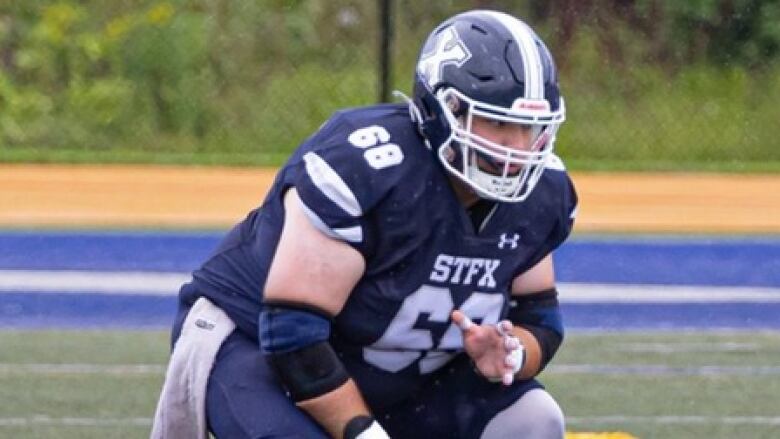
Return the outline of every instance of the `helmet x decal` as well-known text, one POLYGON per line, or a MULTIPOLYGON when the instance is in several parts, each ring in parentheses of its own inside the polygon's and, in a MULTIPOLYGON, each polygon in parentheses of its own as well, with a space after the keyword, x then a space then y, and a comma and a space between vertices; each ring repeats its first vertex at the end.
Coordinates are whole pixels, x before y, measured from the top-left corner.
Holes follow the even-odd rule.
POLYGON ((443 68, 447 65, 455 65, 459 67, 463 65, 471 56, 470 52, 459 36, 454 26, 450 26, 442 31, 437 38, 433 51, 423 54, 418 65, 418 71, 426 80, 429 86, 433 87, 441 78, 443 68))

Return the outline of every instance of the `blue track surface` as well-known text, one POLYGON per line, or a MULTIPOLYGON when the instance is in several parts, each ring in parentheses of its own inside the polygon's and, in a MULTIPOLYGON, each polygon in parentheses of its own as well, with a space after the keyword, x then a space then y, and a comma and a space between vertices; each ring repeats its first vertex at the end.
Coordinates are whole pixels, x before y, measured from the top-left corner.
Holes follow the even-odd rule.
POLYGON ((703 238, 583 239, 569 241, 556 254, 557 277, 564 282, 655 284, 780 287, 780 238, 736 238, 724 239, 703 238))
MULTIPOLYGON (((566 243, 556 254, 557 275, 560 282, 716 286, 780 287, 780 237, 722 238, 637 237, 631 238, 597 237, 579 238, 566 243)), ((189 272, 208 256, 223 233, 169 232, 38 232, 11 231, 0 233, 0 270, 64 270, 189 272)), ((106 294, 2 291, 0 297, 0 327, 64 326, 68 327, 103 326, 164 327, 168 325, 175 309, 175 297, 106 294)), ((652 328, 656 329, 725 327, 734 328, 780 328, 780 303, 737 303, 629 304, 600 303, 592 304, 564 304, 567 327, 589 329, 652 328)))
POLYGON ((118 271, 191 271, 206 258, 219 241, 223 233, 150 233, 106 232, 84 233, 58 232, 4 232, 0 236, 0 269, 73 270, 118 271))

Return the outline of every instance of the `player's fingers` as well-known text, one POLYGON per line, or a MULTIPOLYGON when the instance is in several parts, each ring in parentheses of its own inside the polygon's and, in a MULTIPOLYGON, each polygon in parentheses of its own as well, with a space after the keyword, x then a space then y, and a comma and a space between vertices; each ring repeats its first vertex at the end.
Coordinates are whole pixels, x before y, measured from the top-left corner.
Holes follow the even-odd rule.
POLYGON ((504 340, 504 344, 505 348, 509 351, 511 351, 520 347, 520 341, 517 337, 511 336, 506 336, 504 340))
POLYGON ((497 331, 500 335, 505 336, 511 334, 511 329, 512 331, 513 326, 511 322, 507 320, 502 320, 495 325, 495 327, 497 331))
POLYGON ((505 386, 509 386, 513 383, 514 379, 514 374, 511 372, 507 372, 502 375, 502 382, 505 386))
POLYGON ((474 325, 473 321, 467 316, 459 310, 452 311, 451 317, 454 323, 463 331, 467 331, 473 327, 474 325))
POLYGON ((505 356, 504 363, 506 367, 510 368, 514 371, 517 365, 518 360, 517 355, 516 356, 512 350, 510 353, 505 356))
POLYGON ((502 374, 502 383, 507 386, 511 385, 514 381, 515 375, 520 368, 521 364, 518 363, 522 361, 522 358, 517 355, 517 348, 510 350, 509 354, 505 355, 504 362, 505 367, 509 369, 502 374))
POLYGON ((463 317, 458 324, 458 325, 463 332, 467 331, 473 327, 474 325, 473 321, 468 317, 464 315, 463 317))

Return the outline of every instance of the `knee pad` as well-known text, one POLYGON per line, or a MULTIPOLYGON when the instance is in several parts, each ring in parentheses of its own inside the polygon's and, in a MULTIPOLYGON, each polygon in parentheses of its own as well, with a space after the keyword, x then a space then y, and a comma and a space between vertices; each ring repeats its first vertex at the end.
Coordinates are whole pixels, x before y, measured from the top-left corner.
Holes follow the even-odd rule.
POLYGON ((481 439, 515 438, 519 437, 531 439, 563 439, 565 434, 565 425, 564 418, 561 408, 548 392, 538 387, 527 392, 514 403, 494 416, 488 423, 481 435, 481 439))

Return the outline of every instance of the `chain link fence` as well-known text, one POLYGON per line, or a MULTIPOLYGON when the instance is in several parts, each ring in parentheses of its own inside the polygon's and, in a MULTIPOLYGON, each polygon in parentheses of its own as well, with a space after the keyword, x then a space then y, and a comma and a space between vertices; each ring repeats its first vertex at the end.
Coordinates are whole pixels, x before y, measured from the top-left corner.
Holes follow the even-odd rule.
POLYGON ((558 149, 570 166, 588 168, 729 169, 758 168, 780 160, 775 132, 780 115, 780 69, 777 64, 780 12, 769 0, 702 0, 693 7, 669 0, 534 1, 292 0, 239 1, 235 0, 128 0, 121 2, 33 0, 0 5, 0 160, 153 161, 236 164, 277 164, 338 108, 371 104, 386 98, 391 88, 409 93, 418 48, 431 29, 444 18, 474 7, 497 8, 519 16, 534 26, 551 48, 561 68, 561 84, 568 108, 568 120, 559 134, 558 149))

